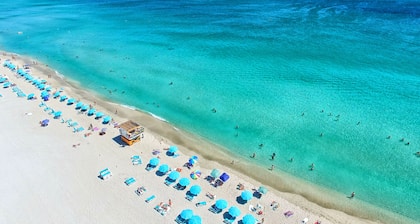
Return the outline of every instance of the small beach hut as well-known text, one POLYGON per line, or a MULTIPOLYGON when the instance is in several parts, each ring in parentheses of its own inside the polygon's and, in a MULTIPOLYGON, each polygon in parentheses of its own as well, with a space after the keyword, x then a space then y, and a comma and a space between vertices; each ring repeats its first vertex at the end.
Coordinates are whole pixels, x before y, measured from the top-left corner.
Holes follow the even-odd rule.
POLYGON ((129 120, 119 125, 120 129, 119 130, 121 136, 121 140, 126 143, 126 144, 131 145, 141 140, 141 135, 144 131, 144 128, 140 126, 140 125, 133 121, 129 120))

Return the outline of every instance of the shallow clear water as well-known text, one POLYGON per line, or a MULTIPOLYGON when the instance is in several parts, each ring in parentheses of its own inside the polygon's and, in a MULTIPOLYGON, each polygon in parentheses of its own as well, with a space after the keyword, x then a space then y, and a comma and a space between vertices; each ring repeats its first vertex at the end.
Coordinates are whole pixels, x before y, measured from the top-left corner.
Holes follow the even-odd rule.
POLYGON ((254 152, 258 155, 254 161, 264 166, 268 163, 299 177, 346 194, 355 190, 359 199, 412 218, 419 218, 416 205, 420 205, 420 159, 413 155, 420 147, 420 4, 415 1, 374 2, 316 1, 264 1, 254 4, 244 1, 148 1, 75 1, 71 3, 56 1, 33 2, 21 0, 15 4, 0 3, 0 44, 3 49, 34 57, 48 64, 62 73, 114 101, 139 108, 157 115, 178 127, 195 133, 230 149, 245 159, 254 152), (316 172, 309 172, 310 163, 316 163, 316 172), (277 155, 274 161, 268 160, 274 151, 277 155), (293 156, 294 163, 287 162, 293 156))

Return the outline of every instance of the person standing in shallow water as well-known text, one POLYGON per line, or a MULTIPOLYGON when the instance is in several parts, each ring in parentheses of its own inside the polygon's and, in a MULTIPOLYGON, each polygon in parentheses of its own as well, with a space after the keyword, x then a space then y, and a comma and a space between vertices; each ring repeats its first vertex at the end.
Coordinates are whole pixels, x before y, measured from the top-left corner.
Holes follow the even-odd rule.
POLYGON ((274 153, 271 155, 271 159, 274 160, 276 155, 276 153, 274 153))

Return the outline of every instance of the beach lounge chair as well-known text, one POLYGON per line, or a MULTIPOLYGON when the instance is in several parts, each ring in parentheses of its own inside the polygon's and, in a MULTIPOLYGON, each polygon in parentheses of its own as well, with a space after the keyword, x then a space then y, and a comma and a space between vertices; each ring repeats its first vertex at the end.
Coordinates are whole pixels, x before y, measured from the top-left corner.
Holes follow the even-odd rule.
POLYGON ((136 180, 132 177, 128 178, 123 182, 128 186, 129 186, 136 182, 136 180))
POLYGON ((187 220, 186 220, 181 217, 179 216, 181 215, 178 215, 175 220, 176 223, 181 224, 186 224, 187 222, 187 220))
POLYGON ((294 213, 291 211, 287 211, 283 214, 287 217, 289 217, 293 215, 294 213))
POLYGON ((134 165, 138 165, 142 164, 142 160, 140 156, 136 155, 137 156, 133 156, 132 159, 132 164, 134 165))
POLYGON ((143 195, 144 192, 146 192, 146 188, 143 186, 139 187, 138 187, 135 192, 138 196, 143 195))
POLYGON ((108 168, 104 168, 106 169, 100 171, 99 177, 104 180, 110 178, 108 177, 112 176, 112 173, 111 172, 108 168))
POLYGON ((304 218, 302 221, 302 224, 304 224, 308 223, 309 219, 308 218, 304 218))
POLYGON ((157 197, 154 195, 152 195, 146 199, 145 202, 149 203, 151 201, 157 197))
POLYGON ((175 181, 169 178, 166 178, 164 184, 168 186, 173 185, 171 184, 175 183, 175 181))
POLYGON ((85 129, 82 127, 77 127, 79 128, 73 127, 73 131, 74 133, 83 131, 85 129))
POLYGON ((230 217, 226 217, 223 222, 223 223, 228 224, 230 224, 234 222, 236 218, 237 217, 228 216, 230 217))
POLYGON ((68 125, 68 127, 74 127, 78 125, 78 123, 76 122, 69 122, 68 125))

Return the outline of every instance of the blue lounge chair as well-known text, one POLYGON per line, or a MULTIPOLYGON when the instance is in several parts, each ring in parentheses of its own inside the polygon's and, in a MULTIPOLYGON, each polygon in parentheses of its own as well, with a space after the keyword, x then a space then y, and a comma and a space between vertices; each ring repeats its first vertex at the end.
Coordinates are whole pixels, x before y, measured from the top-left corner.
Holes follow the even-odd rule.
POLYGON ((137 181, 132 177, 131 177, 127 179, 126 179, 124 183, 128 186, 129 186, 137 181))
POLYGON ((200 202, 199 202, 195 204, 197 208, 198 207, 199 207, 207 205, 207 202, 206 201, 202 201, 200 202))
POLYGON ((134 165, 138 165, 142 164, 142 161, 140 156, 136 155, 132 157, 132 164, 134 165))
POLYGON ((99 175, 101 179, 106 180, 104 179, 108 179, 111 175, 112 177, 112 175, 111 171, 107 168, 103 169, 105 170, 100 171, 100 175, 99 175))
POLYGON ((151 201, 157 197, 154 195, 152 195, 146 199, 145 202, 147 202, 147 203, 151 201))

